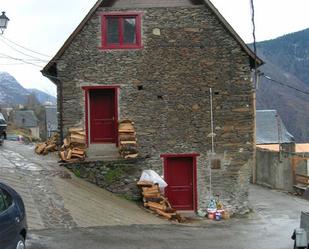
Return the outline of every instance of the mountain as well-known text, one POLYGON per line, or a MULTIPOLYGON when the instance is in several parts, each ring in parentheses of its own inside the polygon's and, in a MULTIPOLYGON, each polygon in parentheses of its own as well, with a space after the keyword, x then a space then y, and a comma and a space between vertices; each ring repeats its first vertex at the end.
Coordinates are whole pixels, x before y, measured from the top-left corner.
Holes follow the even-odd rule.
POLYGON ((57 101, 56 97, 53 96, 48 94, 48 93, 42 91, 37 89, 27 89, 28 91, 29 92, 35 95, 39 102, 42 103, 51 102, 52 104, 56 104, 56 99, 57 101))
POLYGON ((13 105, 26 103, 28 92, 28 91, 19 84, 14 77, 9 74, 5 72, 0 72, 0 104, 13 105))
POLYGON ((257 92, 257 109, 276 109, 284 122, 289 132, 294 135, 297 142, 309 142, 309 131, 308 127, 309 121, 309 37, 309 29, 290 34, 271 40, 257 43, 257 47, 258 55, 264 60, 265 64, 258 69, 267 76, 276 81, 271 81, 264 77, 259 77, 259 82, 257 92), (298 91, 291 88, 296 88, 302 91, 298 91))
POLYGON ((45 103, 47 101, 54 103, 56 102, 56 98, 48 94, 36 89, 26 89, 20 85, 16 79, 13 76, 6 72, 0 72, 0 105, 10 106, 20 104, 26 104, 28 98, 27 96, 31 94, 34 94, 41 104, 45 103))

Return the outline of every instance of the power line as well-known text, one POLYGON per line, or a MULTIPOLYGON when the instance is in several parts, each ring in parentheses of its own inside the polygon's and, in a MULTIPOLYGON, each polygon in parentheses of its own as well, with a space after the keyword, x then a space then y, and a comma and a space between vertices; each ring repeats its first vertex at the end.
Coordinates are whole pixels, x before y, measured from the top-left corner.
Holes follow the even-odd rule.
MULTIPOLYGON (((40 60, 42 59, 37 59, 25 58, 21 58, 13 57, 20 60, 30 61, 46 63, 47 62, 40 60)), ((1 56, 0 54, 0 60, 3 59, 10 59, 10 57, 12 56, 8 55, 3 56, 4 54, 1 56)))
POLYGON ((24 63, 22 62, 18 63, 0 63, 0 65, 5 66, 13 66, 20 65, 24 65, 24 63))
POLYGON ((23 62, 23 63, 32 65, 37 67, 41 68, 43 67, 39 65, 25 60, 18 58, 12 57, 8 55, 1 53, 0 54, 1 55, 7 57, 9 59, 18 61, 23 62))
POLYGON ((270 81, 275 83, 286 87, 294 90, 304 94, 309 95, 309 91, 304 91, 298 88, 292 86, 286 83, 284 83, 280 81, 272 79, 271 77, 263 74, 261 74, 259 75, 265 78, 270 81))
POLYGON ((1 36, 2 38, 15 45, 19 47, 29 51, 36 54, 47 57, 51 58, 51 56, 49 55, 44 54, 33 50, 25 47, 21 45, 17 44, 19 43, 14 42, 11 40, 3 36, 1 36))
POLYGON ((19 53, 34 59, 36 59, 43 62, 49 62, 46 60, 44 60, 40 58, 27 54, 15 48, 3 40, 2 39, 0 35, 1 40, 0 38, 0 40, 1 42, 5 44, 5 45, 9 47, 15 51, 19 53))

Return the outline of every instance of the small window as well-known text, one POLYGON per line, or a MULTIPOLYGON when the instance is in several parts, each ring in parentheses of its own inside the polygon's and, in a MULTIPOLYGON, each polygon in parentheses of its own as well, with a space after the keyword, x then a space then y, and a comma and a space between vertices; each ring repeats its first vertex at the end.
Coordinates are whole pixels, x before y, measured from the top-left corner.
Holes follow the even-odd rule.
POLYGON ((221 169, 221 160, 219 159, 212 159, 211 162, 211 169, 221 169))
POLYGON ((12 204, 12 197, 4 190, 0 190, 0 213, 1 213, 8 209, 12 204))
POLYGON ((102 18, 102 48, 112 49, 133 48, 141 48, 141 19, 140 14, 123 14, 125 15, 104 14, 102 18))
POLYGON ((6 206, 5 202, 4 197, 1 191, 0 192, 0 213, 4 212, 6 210, 6 206))

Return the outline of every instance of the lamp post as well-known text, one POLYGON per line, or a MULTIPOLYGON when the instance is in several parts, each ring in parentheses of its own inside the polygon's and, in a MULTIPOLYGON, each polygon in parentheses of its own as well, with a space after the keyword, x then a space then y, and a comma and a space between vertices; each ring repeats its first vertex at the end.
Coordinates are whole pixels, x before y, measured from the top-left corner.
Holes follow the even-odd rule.
POLYGON ((5 12, 2 12, 2 15, 0 15, 0 34, 1 36, 4 32, 4 31, 7 27, 7 26, 9 19, 5 14, 5 12))

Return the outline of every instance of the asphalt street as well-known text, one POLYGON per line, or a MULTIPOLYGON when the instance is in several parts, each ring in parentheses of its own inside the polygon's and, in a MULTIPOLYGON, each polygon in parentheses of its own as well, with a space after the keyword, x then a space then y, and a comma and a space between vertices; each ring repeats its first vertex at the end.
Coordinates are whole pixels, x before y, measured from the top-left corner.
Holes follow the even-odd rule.
POLYGON ((135 204, 114 196, 108 192, 73 176, 69 177, 66 170, 58 166, 56 157, 52 155, 43 157, 34 154, 32 146, 20 144, 16 142, 7 142, 4 147, 0 147, 0 180, 9 183, 21 194, 26 204, 28 217, 29 229, 27 244, 27 249, 102 249, 106 248, 113 249, 131 248, 136 249, 185 249, 189 248, 198 249, 206 248, 215 249, 254 249, 258 248, 273 249, 284 249, 293 248, 293 242, 290 238, 294 228, 299 226, 300 211, 309 211, 309 202, 298 197, 282 192, 269 189, 254 185, 250 185, 250 201, 253 211, 245 218, 235 218, 219 222, 196 218, 184 224, 171 223, 146 212, 135 204))

